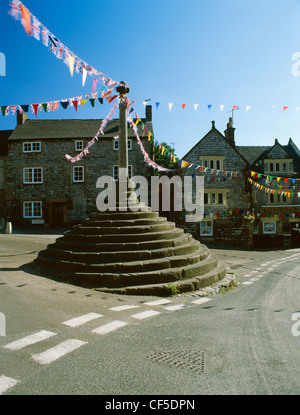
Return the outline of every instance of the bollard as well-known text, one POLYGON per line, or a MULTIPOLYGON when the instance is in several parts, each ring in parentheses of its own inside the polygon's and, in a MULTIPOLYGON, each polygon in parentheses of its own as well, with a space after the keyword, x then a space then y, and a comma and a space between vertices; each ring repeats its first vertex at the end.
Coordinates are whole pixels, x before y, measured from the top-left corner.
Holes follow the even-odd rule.
POLYGON ((12 232, 12 224, 11 222, 7 222, 5 232, 7 234, 11 234, 12 232))

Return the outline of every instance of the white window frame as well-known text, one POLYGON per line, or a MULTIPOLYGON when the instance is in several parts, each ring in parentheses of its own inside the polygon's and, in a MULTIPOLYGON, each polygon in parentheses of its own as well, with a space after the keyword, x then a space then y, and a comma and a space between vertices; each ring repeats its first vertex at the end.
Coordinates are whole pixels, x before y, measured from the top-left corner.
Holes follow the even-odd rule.
POLYGON ((200 236, 213 236, 213 220, 207 220, 203 219, 200 223, 200 236), (209 226, 208 228, 208 224, 209 222, 209 226))
POLYGON ((75 143, 75 151, 79 151, 81 152, 84 148, 84 140, 76 140, 75 143))
POLYGON ((41 167, 26 167, 24 168, 23 169, 23 184, 42 184, 43 182, 43 168, 41 167), (31 181, 26 180, 26 171, 30 171, 31 169, 31 174, 32 178, 31 181), (35 180, 36 172, 39 171, 40 171, 40 180, 35 180))
POLYGON ((23 204, 23 218, 42 218, 43 216, 42 201, 24 201, 23 204), (39 207, 40 213, 39 215, 35 215, 35 205, 38 205, 39 207), (26 205, 30 206, 30 208, 31 214, 27 215, 26 214, 26 205))
MULTIPOLYGON (((73 183, 80 183, 84 182, 85 176, 84 166, 73 166, 73 183), (76 173, 74 173, 79 171, 83 172, 82 173, 82 178, 80 179, 76 178, 76 173)), ((78 176, 78 173, 77 174, 78 176)))
MULTIPOLYGON (((114 181, 118 181, 119 179, 119 166, 117 165, 113 165, 112 172, 113 179, 114 181)), ((130 180, 133 176, 133 167, 132 165, 128 165, 128 177, 130 180)))
POLYGON ((23 153, 41 152, 41 141, 33 141, 31 142, 23 142, 23 153), (25 149, 25 147, 28 147, 28 149, 25 149), (38 146, 38 148, 35 147, 38 146))
MULTIPOLYGON (((118 151, 119 149, 119 139, 114 139, 113 144, 113 150, 118 151)), ((130 139, 128 139, 128 150, 132 150, 132 140, 130 139)))
POLYGON ((276 234, 276 222, 274 221, 264 221, 263 224, 263 234, 276 234), (270 226, 270 224, 274 225, 270 228, 274 228, 269 230, 268 231, 268 226, 270 226))

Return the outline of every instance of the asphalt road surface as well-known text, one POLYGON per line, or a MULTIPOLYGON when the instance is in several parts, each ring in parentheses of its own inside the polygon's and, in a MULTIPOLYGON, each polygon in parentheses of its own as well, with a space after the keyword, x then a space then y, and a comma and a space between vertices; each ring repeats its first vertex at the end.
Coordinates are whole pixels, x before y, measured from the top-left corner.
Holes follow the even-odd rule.
POLYGON ((233 269, 238 279, 238 286, 226 292, 204 297, 194 294, 186 294, 168 298, 113 295, 73 286, 29 273, 24 265, 34 259, 39 251, 55 240, 56 235, 0 235, 0 395, 89 395, 132 396, 132 401, 142 395, 275 395, 299 395, 300 388, 300 250, 249 251, 229 250, 215 250, 221 260, 233 269))

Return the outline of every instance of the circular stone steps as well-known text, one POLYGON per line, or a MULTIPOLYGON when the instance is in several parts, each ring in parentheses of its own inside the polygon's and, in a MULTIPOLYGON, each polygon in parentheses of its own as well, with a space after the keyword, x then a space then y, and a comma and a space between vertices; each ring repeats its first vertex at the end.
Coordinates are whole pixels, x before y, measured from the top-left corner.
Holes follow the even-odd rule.
POLYGON ((77 285, 104 291, 127 294, 146 295, 171 295, 176 290, 180 292, 196 290, 224 278, 226 271, 224 265, 219 264, 217 256, 209 251, 207 247, 196 240, 182 229, 176 228, 174 223, 158 216, 158 212, 146 211, 122 211, 97 213, 65 233, 46 249, 40 252, 33 265, 37 270, 55 279, 77 285))

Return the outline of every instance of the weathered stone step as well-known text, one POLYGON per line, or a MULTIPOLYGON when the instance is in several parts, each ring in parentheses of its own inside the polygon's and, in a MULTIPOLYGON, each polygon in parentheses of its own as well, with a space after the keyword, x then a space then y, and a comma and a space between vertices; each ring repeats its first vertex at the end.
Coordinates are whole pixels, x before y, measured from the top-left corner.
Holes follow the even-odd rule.
POLYGON ((147 233, 154 233, 166 231, 175 229, 175 224, 171 222, 165 222, 163 223, 158 223, 150 225, 120 226, 94 226, 92 227, 81 225, 74 226, 72 229, 73 233, 78 234, 85 235, 83 236, 90 235, 108 235, 123 234, 121 235, 127 234, 131 235, 147 233))
POLYGON ((167 222, 167 218, 163 217, 157 217, 153 218, 141 218, 137 219, 109 220, 104 220, 106 219, 100 220, 90 220, 90 219, 82 222, 80 226, 89 227, 109 227, 114 226, 112 227, 133 226, 140 226, 155 225, 164 224, 167 222))
POLYGON ((200 276, 195 277, 187 280, 183 280, 175 281, 172 283, 166 283, 150 284, 130 286, 118 287, 101 287, 95 288, 96 291, 107 292, 115 294, 158 296, 165 297, 173 295, 177 291, 178 293, 191 292, 196 291, 200 289, 211 285, 221 280, 225 277, 226 273, 226 269, 223 264, 219 264, 216 268, 209 272, 200 276))
POLYGON ((64 238, 67 240, 81 240, 86 239, 87 242, 92 243, 111 243, 116 242, 120 243, 137 242, 166 239, 172 239, 176 238, 180 236, 184 233, 183 229, 176 228, 164 231, 156 232, 147 232, 139 234, 121 233, 122 234, 101 234, 95 235, 75 233, 71 231, 69 233, 67 232, 64 233, 64 238))
POLYGON ((90 241, 90 242, 85 239, 67 240, 63 237, 58 238, 56 241, 56 246, 61 249, 67 250, 71 250, 75 252, 111 252, 109 251, 116 252, 129 251, 136 252, 146 250, 165 249, 184 245, 190 243, 193 239, 191 234, 185 233, 180 236, 174 239, 166 239, 147 241, 134 242, 120 243, 119 242, 105 243, 90 241))
POLYGON ((69 261, 93 263, 102 263, 138 261, 152 259, 156 259, 173 256, 183 255, 187 255, 198 251, 201 260, 205 258, 208 254, 208 249, 203 245, 201 245, 199 241, 194 240, 186 244, 173 247, 164 248, 149 250, 143 250, 133 251, 129 250, 123 251, 95 252, 86 252, 82 251, 78 252, 72 250, 62 249, 56 244, 48 245, 47 249, 50 256, 56 259, 69 260, 69 261))
POLYGON ((102 212, 98 212, 94 213, 89 216, 88 220, 125 220, 147 218, 159 218, 159 216, 158 212, 149 210, 150 211, 136 211, 138 212, 127 211, 121 212, 123 211, 102 212))
MULTIPOLYGON (((134 260, 123 262, 117 260, 117 262, 112 262, 100 263, 102 262, 92 263, 88 262, 82 255, 81 259, 84 261, 80 262, 76 261, 71 258, 69 260, 57 258, 58 257, 51 256, 52 251, 44 251, 39 254, 38 260, 46 265, 56 266, 56 268, 68 271, 90 272, 98 274, 113 273, 119 274, 128 272, 132 273, 153 271, 161 269, 182 267, 186 267, 189 265, 194 265, 202 260, 201 249, 199 249, 189 254, 172 256, 161 258, 153 258, 145 260, 134 260)), ((186 272, 189 272, 188 267, 186 272)))
MULTIPOLYGON (((76 272, 61 268, 63 263, 42 255, 35 260, 35 265, 42 268, 46 272, 50 272, 53 277, 76 285, 90 287, 88 286, 99 287, 114 287, 140 285, 150 284, 169 283, 205 274, 214 270, 218 264, 218 260, 215 254, 211 254, 204 260, 187 266, 183 266, 176 268, 161 267, 154 271, 126 272, 121 273, 111 272, 100 273, 96 272, 88 272, 84 271, 86 264, 82 264, 82 268, 77 264, 76 272)), ((170 261, 165 261, 165 265, 170 265, 170 261)))

